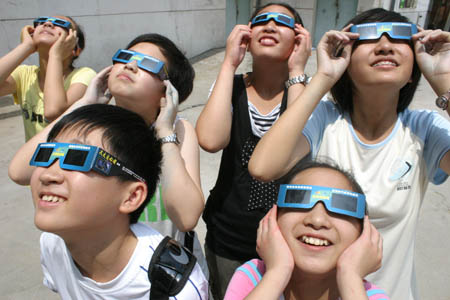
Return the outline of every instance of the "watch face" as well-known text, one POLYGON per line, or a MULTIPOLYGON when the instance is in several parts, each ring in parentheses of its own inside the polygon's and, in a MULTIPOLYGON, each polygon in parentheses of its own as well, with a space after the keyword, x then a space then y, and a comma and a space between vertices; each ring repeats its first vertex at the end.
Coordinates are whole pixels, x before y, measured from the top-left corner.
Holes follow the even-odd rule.
POLYGON ((445 96, 441 96, 436 99, 436 105, 440 108, 444 110, 447 109, 448 105, 448 100, 445 96))

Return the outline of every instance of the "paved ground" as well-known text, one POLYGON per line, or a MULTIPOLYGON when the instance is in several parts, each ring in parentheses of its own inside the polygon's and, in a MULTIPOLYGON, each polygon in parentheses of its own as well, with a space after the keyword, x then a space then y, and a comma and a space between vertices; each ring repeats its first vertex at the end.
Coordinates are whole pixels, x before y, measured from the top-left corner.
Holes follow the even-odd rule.
MULTIPOLYGON (((33 222, 33 208, 29 188, 16 185, 10 181, 7 175, 7 166, 14 153, 24 141, 23 127, 21 117, 17 116, 17 108, 8 106, 0 108, 0 198, 0 264, 1 268, 0 281, 0 299, 28 299, 60 299, 42 285, 42 276, 39 261, 39 231, 35 229, 33 222), (8 118, 2 118, 6 113, 10 114, 8 118)), ((450 300, 450 260, 448 256, 450 249, 449 233, 450 225, 450 179, 445 184, 438 186, 430 184, 423 203, 421 215, 418 227, 416 251, 416 267, 421 299, 450 300)), ((180 107, 181 115, 189 120, 194 124, 207 98, 209 89, 217 74, 224 54, 223 50, 211 51, 208 55, 195 59, 196 78, 194 92, 187 102, 180 107)), ((204 194, 207 196, 215 181, 217 175, 220 153, 211 154, 201 151, 201 175, 204 194)), ((421 83, 412 107, 434 109, 434 94, 426 81, 421 83)), ((307 73, 312 74, 315 69, 315 57, 313 53, 307 68, 307 73)), ((201 239, 204 239, 206 228, 200 220, 197 230, 201 239)), ((248 70, 251 62, 247 57, 240 70, 248 70)))

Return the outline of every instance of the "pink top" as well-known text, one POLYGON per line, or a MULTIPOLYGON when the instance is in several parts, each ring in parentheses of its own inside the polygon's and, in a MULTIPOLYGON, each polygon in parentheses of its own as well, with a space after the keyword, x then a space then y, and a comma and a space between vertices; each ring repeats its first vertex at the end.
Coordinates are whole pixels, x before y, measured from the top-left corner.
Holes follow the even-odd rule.
MULTIPOLYGON (((228 286, 224 300, 237 300, 244 299, 256 286, 261 280, 265 272, 265 265, 263 261, 258 259, 252 259, 241 266, 236 270, 228 286)), ((364 286, 369 300, 389 300, 389 299, 384 290, 381 289, 367 281, 364 281, 364 286)), ((284 296, 280 295, 280 300, 284 300, 284 296)))

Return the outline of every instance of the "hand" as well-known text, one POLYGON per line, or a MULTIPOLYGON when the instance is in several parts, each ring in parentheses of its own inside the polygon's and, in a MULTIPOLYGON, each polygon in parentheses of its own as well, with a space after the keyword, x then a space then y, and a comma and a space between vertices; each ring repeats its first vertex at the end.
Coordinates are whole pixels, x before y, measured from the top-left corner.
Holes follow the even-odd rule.
POLYGON ((299 24, 295 24, 294 30, 296 34, 294 48, 288 60, 288 66, 290 77, 297 76, 304 73, 304 70, 308 59, 311 55, 311 51, 312 43, 310 35, 308 31, 304 27, 299 24))
MULTIPOLYGON (((419 27, 419 32, 412 37, 414 44, 414 48, 416 55, 417 62, 423 74, 429 81, 440 80, 440 76, 444 75, 446 76, 450 75, 450 32, 438 30, 425 30, 419 27)), ((448 77, 443 77, 444 81, 448 77)))
POLYGON ((155 128, 157 132, 159 138, 167 136, 173 133, 173 126, 178 110, 179 98, 178 93, 174 86, 170 82, 169 80, 164 80, 164 84, 166 87, 166 93, 165 97, 161 98, 160 105, 160 111, 155 123, 155 128))
POLYGON ((238 67, 244 58, 246 50, 251 38, 251 29, 249 25, 236 25, 233 29, 228 37, 226 45, 226 49, 224 63, 227 63, 236 69, 238 67))
POLYGON ((33 54, 36 50, 37 52, 37 45, 35 44, 33 39, 34 27, 27 25, 22 28, 21 33, 20 39, 22 44, 28 45, 32 51, 33 54))
POLYGON ((294 261, 292 253, 279 228, 277 222, 277 207, 275 204, 260 222, 257 232, 257 244, 256 251, 263 260, 266 266, 267 271, 276 269, 278 274, 286 276, 287 281, 290 279, 294 265, 294 261))
POLYGON ((337 276, 345 277, 350 276, 351 277, 355 275, 362 279, 369 274, 374 272, 381 267, 383 252, 383 244, 382 237, 376 229, 370 222, 368 216, 365 216, 364 221, 364 227, 360 237, 347 248, 340 256, 337 263, 337 276))
POLYGON ((113 66, 108 66, 98 73, 91 81, 83 97, 77 102, 81 102, 86 105, 91 104, 107 104, 111 100, 112 96, 107 90, 108 84, 108 78, 111 70, 113 66))
POLYGON ((317 73, 321 73, 329 77, 336 82, 342 75, 344 73, 350 62, 352 47, 359 34, 357 33, 352 33, 348 31, 352 24, 350 24, 341 31, 337 31, 333 30, 326 32, 320 41, 317 47, 317 51, 318 69, 317 73))
POLYGON ((78 39, 75 31, 71 29, 70 28, 68 33, 66 30, 62 30, 59 34, 59 36, 57 40, 51 47, 49 51, 49 56, 54 55, 55 55, 62 60, 66 59, 68 57, 73 54, 73 52, 78 42, 78 39))

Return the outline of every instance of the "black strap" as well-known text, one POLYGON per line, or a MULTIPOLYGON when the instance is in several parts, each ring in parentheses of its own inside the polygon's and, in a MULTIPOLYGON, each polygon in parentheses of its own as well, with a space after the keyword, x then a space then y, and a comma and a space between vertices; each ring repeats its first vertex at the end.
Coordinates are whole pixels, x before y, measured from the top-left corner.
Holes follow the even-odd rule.
POLYGON ((194 243, 195 231, 190 231, 185 233, 184 242, 184 247, 185 247, 192 253, 194 253, 194 243))

